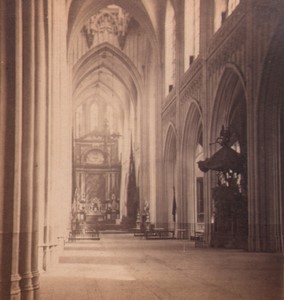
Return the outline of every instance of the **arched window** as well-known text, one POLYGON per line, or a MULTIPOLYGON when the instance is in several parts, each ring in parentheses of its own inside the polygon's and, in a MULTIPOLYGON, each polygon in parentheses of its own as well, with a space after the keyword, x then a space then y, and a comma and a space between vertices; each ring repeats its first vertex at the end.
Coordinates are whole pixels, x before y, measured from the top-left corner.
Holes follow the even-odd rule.
POLYGON ((240 0, 229 0, 228 3, 228 16, 233 12, 240 2, 240 0))
POLYGON ((214 31, 216 32, 220 27, 228 16, 233 12, 240 2, 240 0, 215 0, 214 22, 214 31))
POLYGON ((114 116, 113 107, 109 105, 107 105, 106 115, 108 126, 109 129, 111 133, 114 131, 114 116))
POLYGON ((170 1, 168 0, 167 5, 166 13, 165 30, 165 80, 166 94, 171 91, 172 88, 175 83, 175 60, 176 52, 175 54, 176 32, 176 28, 175 15, 174 10, 170 1))
POLYGON ((75 118, 75 137, 78 138, 83 134, 82 131, 82 115, 83 113, 82 106, 80 106, 76 109, 75 118))
POLYGON ((98 128, 99 124, 99 113, 98 104, 95 102, 94 101, 91 105, 90 112, 90 129, 93 130, 97 128, 98 128))
POLYGON ((186 71, 195 58, 199 55, 200 33, 200 0, 185 0, 184 17, 184 43, 185 47, 184 70, 186 71))

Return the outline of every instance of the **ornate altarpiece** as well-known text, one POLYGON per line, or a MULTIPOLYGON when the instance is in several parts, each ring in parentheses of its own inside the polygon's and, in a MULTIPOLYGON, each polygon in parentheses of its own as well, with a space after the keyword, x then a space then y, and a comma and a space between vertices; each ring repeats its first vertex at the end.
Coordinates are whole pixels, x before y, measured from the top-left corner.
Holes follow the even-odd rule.
POLYGON ((79 230, 83 229, 92 230, 107 224, 115 224, 117 219, 120 219, 120 189, 121 163, 119 157, 118 140, 120 135, 116 134, 111 134, 106 130, 101 132, 94 131, 80 138, 74 140, 73 150, 74 194, 72 209, 72 230, 79 230))

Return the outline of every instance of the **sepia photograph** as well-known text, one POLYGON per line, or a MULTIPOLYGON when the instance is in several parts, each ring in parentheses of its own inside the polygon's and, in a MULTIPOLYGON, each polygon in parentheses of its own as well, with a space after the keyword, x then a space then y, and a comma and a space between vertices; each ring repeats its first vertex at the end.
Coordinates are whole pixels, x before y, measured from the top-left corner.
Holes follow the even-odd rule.
POLYGON ((0 300, 284 300, 284 0, 0 0, 0 300))

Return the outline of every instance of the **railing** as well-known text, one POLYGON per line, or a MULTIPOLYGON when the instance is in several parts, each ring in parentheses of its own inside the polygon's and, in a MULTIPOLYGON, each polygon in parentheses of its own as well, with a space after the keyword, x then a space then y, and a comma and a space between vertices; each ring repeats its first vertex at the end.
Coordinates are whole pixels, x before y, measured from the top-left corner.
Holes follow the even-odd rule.
POLYGON ((71 232, 70 231, 68 241, 73 242, 71 241, 86 240, 100 240, 100 235, 99 231, 94 230, 90 231, 86 231, 76 230, 71 232))

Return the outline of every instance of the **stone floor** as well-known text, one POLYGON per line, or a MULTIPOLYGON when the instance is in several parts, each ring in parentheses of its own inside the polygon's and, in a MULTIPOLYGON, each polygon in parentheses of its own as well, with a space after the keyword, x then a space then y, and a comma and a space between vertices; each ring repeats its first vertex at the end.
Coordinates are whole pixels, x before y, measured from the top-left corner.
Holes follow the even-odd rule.
POLYGON ((209 248, 195 248, 193 242, 178 240, 146 240, 125 234, 104 234, 100 241, 68 243, 57 267, 52 270, 41 275, 41 300, 59 300, 63 299, 74 300, 96 299, 115 300, 149 300, 164 299, 179 300, 183 299, 192 300, 233 300, 237 299, 256 300, 284 300, 283 271, 284 256, 278 254, 256 253, 250 253, 238 250, 213 249, 209 248))

